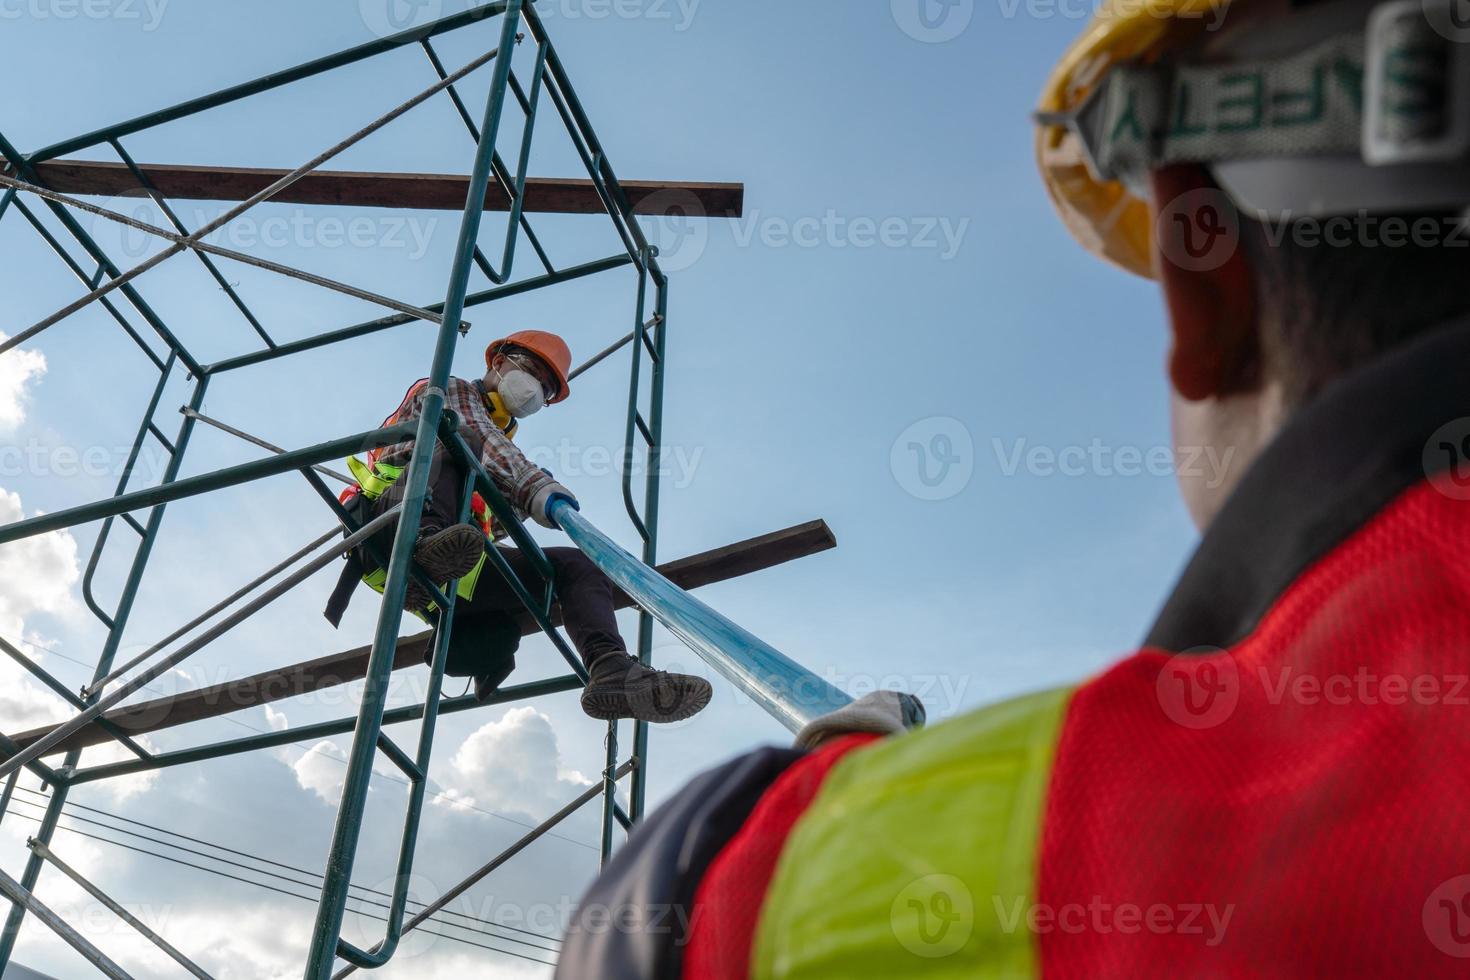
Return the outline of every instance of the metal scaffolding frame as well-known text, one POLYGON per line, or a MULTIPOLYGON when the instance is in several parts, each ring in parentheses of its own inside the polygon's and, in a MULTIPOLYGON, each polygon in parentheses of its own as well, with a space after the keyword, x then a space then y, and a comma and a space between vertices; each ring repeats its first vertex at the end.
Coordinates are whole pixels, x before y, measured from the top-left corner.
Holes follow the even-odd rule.
POLYGON ((354 734, 304 974, 310 980, 339 976, 388 963, 403 936, 584 804, 602 796, 601 858, 612 852, 616 827, 629 828, 645 809, 648 729, 635 723, 630 753, 621 759, 617 723, 609 724, 602 780, 418 914, 407 919, 408 891, 438 715, 477 707, 472 698, 443 699, 442 684, 455 611, 455 582, 440 589, 412 561, 434 446, 443 445, 465 471, 464 518, 476 489, 538 572, 539 581, 522 582, 495 548, 487 549, 491 563, 524 605, 532 627, 544 632, 569 665, 568 675, 503 689, 489 704, 578 689, 587 672, 555 624, 555 585, 551 565, 457 431, 458 419, 445 408, 445 391, 465 308, 623 268, 637 278, 632 331, 578 368, 582 372, 626 348, 631 350, 624 460, 647 459, 640 502, 630 464, 623 467, 622 496, 642 553, 630 556, 573 509, 559 505, 552 516, 640 609, 637 656, 649 663, 657 620, 792 730, 847 702, 848 698, 655 572, 669 283, 536 11, 524 0, 499 1, 24 155, 0 134, 0 218, 13 209, 38 233, 87 290, 86 294, 0 344, 0 356, 94 302, 103 308, 159 371, 113 496, 0 527, 0 544, 101 520, 82 581, 83 601, 107 631, 91 682, 77 695, 21 651, 0 639, 0 651, 34 675, 77 713, 70 720, 22 743, 0 734, 0 818, 7 810, 22 767, 53 788, 20 881, 0 874, 0 893, 12 904, 0 941, 0 973, 8 962, 28 910, 111 978, 128 975, 34 897, 35 886, 47 862, 81 886, 195 976, 208 975, 64 862, 51 847, 70 787, 100 779, 280 745, 285 733, 267 733, 164 754, 152 754, 107 714, 147 685, 238 625, 396 520, 391 553, 380 555, 387 574, 356 717, 312 726, 312 732, 354 734), (415 305, 206 242, 205 236, 320 171, 325 162, 441 92, 451 99, 475 146, 459 234, 443 302, 415 305), (137 164, 122 143, 127 136, 413 44, 422 47, 439 81, 295 170, 275 173, 224 213, 191 232, 152 180, 163 168, 137 164), (115 663, 168 502, 297 471, 334 514, 339 524, 124 664, 115 663), (200 413, 209 382, 221 374, 420 321, 436 324, 436 340, 421 417, 296 450, 281 449, 200 413), (624 246, 620 254, 564 269, 555 268, 528 220, 528 163, 539 110, 549 99, 583 163, 590 187, 624 246), (411 786, 383 940, 362 950, 340 936, 374 761, 380 753, 402 772, 411 786), (137 290, 137 278, 182 252, 193 253, 263 345, 213 363, 199 362, 137 290), (243 263, 384 306, 389 315, 287 343, 277 342, 220 270, 217 260, 243 263), (329 460, 408 439, 415 441, 400 509, 358 526, 323 481, 329 460), (164 228, 88 203, 46 185, 68 154, 110 147, 137 189, 151 197, 172 227, 164 228), (410 576, 428 590, 438 609, 424 703, 388 710, 387 698, 410 576), (272 451, 268 457, 181 480, 181 463, 200 420, 272 451), (74 215, 79 210, 154 235, 167 246, 128 270, 117 267, 74 215), (118 601, 106 610, 93 591, 99 563, 119 520, 139 537, 118 601), (430 41, 439 35, 498 18, 499 44, 457 70, 449 72, 430 41), (176 433, 165 434, 157 418, 166 385, 180 368, 194 384, 176 433), (80 769, 80 732, 116 741, 137 759, 80 769), (493 262, 479 247, 481 215, 498 202, 508 213, 506 238, 493 262), (152 438, 169 458, 156 486, 129 489, 141 453, 152 438), (495 148, 512 100, 525 118, 513 169, 495 148), (477 120, 456 85, 481 67, 491 71, 488 97, 477 120), (535 276, 512 282, 518 242, 524 235, 542 268, 535 276), (418 743, 412 754, 389 738, 384 725, 421 719, 418 743), (534 46, 534 67, 527 85, 515 74, 511 54, 528 37, 534 46), (27 199, 37 199, 74 241, 70 247, 54 234, 27 199), (160 356, 124 309, 130 306, 167 350, 160 356), (624 813, 615 796, 616 783, 631 774, 630 806, 624 813), (468 281, 477 268, 493 286, 471 294, 468 281), (60 767, 42 761, 60 751, 60 767))

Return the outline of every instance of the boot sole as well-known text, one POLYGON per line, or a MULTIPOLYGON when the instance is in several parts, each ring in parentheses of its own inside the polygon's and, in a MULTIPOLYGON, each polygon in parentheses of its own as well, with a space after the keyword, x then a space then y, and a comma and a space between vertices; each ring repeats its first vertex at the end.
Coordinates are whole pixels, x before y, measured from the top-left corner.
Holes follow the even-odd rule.
POLYGON ((702 678, 686 675, 667 675, 639 683, 615 692, 599 693, 590 689, 584 692, 581 701, 584 712, 595 720, 608 721, 629 719, 656 724, 665 724, 686 720, 706 708, 712 699, 712 686, 702 678))
MULTIPOLYGON (((441 583, 460 578, 474 569, 484 553, 485 537, 481 531, 467 525, 459 525, 447 529, 420 543, 414 552, 414 560, 432 581, 441 583)), ((406 610, 414 611, 426 608, 431 600, 428 591, 410 578, 404 604, 406 610)))

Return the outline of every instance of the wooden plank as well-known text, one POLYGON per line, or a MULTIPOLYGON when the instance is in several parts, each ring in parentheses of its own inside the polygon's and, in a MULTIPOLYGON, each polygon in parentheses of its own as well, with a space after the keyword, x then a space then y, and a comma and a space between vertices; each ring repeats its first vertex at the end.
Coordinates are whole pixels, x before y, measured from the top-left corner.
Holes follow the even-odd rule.
MULTIPOLYGON (((178 695, 117 708, 103 716, 131 735, 136 736, 231 713, 359 680, 365 676, 371 648, 366 646, 178 695)), ((677 585, 688 590, 749 574, 834 548, 837 540, 824 521, 817 520, 660 565, 658 570, 677 585)), ((428 631, 399 639, 393 670, 421 667, 432 632, 428 631)), ((94 723, 57 747, 55 752, 107 742, 110 737, 94 723)), ((22 748, 30 744, 52 729, 48 726, 12 736, 22 748)), ((539 631, 528 613, 521 616, 523 636, 539 631)), ((617 609, 634 605, 625 592, 614 591, 617 609)), ((559 612, 552 620, 560 624, 559 612)))
MULTIPOLYGON (((305 176, 273 197, 271 201, 296 204, 462 211, 467 196, 469 177, 463 175, 318 171, 305 176)), ((290 171, 277 169, 139 164, 162 196, 174 200, 242 201, 264 189, 290 171)), ((744 184, 738 183, 663 181, 621 181, 630 203, 638 214, 683 216, 738 217, 743 214, 744 184)), ((45 186, 60 193, 93 196, 140 196, 144 191, 124 163, 54 159, 36 165, 37 175, 45 186)), ((527 178, 524 209, 529 212, 583 214, 605 213, 591 179, 527 178)), ((509 198, 494 180, 486 195, 487 210, 508 211, 509 198)))

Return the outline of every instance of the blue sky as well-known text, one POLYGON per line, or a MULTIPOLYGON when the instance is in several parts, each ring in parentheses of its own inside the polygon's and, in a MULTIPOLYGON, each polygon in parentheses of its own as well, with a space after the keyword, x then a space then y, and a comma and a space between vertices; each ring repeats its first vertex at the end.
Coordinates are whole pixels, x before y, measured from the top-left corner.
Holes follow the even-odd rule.
MULTIPOLYGON (((838 550, 704 591, 703 598, 793 657, 857 694, 880 685, 919 691, 939 718, 1028 690, 1080 680, 1137 643, 1196 539, 1158 449, 1168 446, 1162 310, 1154 288, 1084 254, 1055 219, 1035 172, 1028 114, 1052 61, 1083 26, 1086 5, 1032 0, 924 0, 845 2, 550 0, 539 8, 621 177, 745 181, 744 219, 649 224, 673 271, 661 554, 669 559, 822 516, 838 535, 838 550)), ((0 0, 0 50, 15 85, 0 130, 24 151, 368 39, 385 22, 383 2, 0 0)), ((102 311, 89 307, 0 361, 19 410, 0 414, 6 520, 106 496, 154 372, 102 311)), ((601 768, 602 733, 565 695, 520 708, 465 713, 442 723, 420 864, 430 896, 569 798, 601 768)), ((310 745, 170 770, 122 789, 86 788, 76 800, 319 871, 335 800, 333 749, 310 745)), ((124 650, 141 648, 331 526, 330 518, 298 477, 172 505, 124 650)), ((139 161, 293 167, 434 81, 424 57, 410 49, 125 141, 139 161)), ((284 445, 299 446, 373 426, 427 368, 433 330, 414 324, 368 340, 221 377, 211 387, 205 411, 284 445)), ((267 205, 215 241, 418 303, 441 299, 459 216, 267 205)), ((245 975, 297 975, 309 908, 62 834, 57 839, 124 901, 172 911, 162 926, 207 962, 249 962, 245 975)), ((621 447, 626 358, 588 374, 571 401, 532 420, 520 439, 578 493, 591 519, 632 546, 610 457, 621 447)), ((157 683, 161 691, 230 678, 366 642, 375 604, 361 598, 339 633, 319 618, 330 576, 322 576, 157 683)), ((54 650, 44 662, 68 683, 81 683, 102 638, 66 572, 90 552, 95 526, 5 557, 15 567, 57 569, 0 605, 5 628, 54 650)), ((564 332, 581 360, 629 329, 632 276, 616 274, 473 310, 455 369, 475 376, 484 341, 527 326, 564 332)), ((709 712, 652 740, 652 796, 663 798, 698 769, 786 733, 723 684, 709 712)), ((205 361, 253 349, 254 335, 190 256, 145 275, 138 288, 205 361)), ((590 812, 473 894, 477 911, 564 907, 596 870, 590 812)), ((334 160, 339 169, 464 172, 472 145, 442 97, 334 160)), ((12 335, 80 295, 77 284, 16 214, 0 222, 2 330, 12 335)), ((378 315, 373 306, 228 263, 225 272, 278 338, 293 338, 378 315)), ((350 691, 154 736, 155 747, 171 748, 352 713, 350 691)), ((535 223, 558 265, 612 255, 618 247, 605 219, 545 216, 535 223)), ((369 884, 389 874, 403 787, 377 782, 357 880, 369 884)), ((545 975, 524 962, 438 942, 382 973, 431 977, 475 963, 511 977, 545 975)), ((201 428, 189 453, 186 475, 256 457, 257 450, 201 428)), ((549 112, 532 153, 536 174, 575 177, 578 164, 549 112)), ((32 926, 19 959, 65 976, 76 960, 32 926)), ((119 930, 96 924, 98 940, 146 977, 167 972, 119 930)), ((452 69, 493 45, 496 27, 479 25, 438 45, 452 69)), ((83 218, 125 266, 158 246, 83 218)), ((7 816, 0 867, 17 872, 31 823, 7 816)), ((520 680, 555 672, 550 647, 533 639, 522 648, 520 680)), ((115 597, 126 555, 113 548, 98 573, 98 593, 115 597)), ((176 375, 164 398, 163 429, 172 432, 189 387, 176 375)), ((661 632, 661 661, 699 671, 696 659, 661 632)), ((184 202, 179 214, 194 227, 222 211, 218 204, 184 202)), ((2 702, 18 716, 57 710, 28 694, 2 702)), ((462 2, 425 0, 411 15, 461 10, 462 2)), ((421 678, 402 677, 394 698, 421 696, 421 678)), ((504 219, 488 217, 483 242, 499 241, 504 219)), ((472 105, 483 95, 484 70, 465 87, 472 105)), ((531 274, 534 256, 522 249, 516 275, 531 274)), ((149 220, 151 207, 110 201, 149 220)), ((50 882, 56 902, 77 898, 50 882)))

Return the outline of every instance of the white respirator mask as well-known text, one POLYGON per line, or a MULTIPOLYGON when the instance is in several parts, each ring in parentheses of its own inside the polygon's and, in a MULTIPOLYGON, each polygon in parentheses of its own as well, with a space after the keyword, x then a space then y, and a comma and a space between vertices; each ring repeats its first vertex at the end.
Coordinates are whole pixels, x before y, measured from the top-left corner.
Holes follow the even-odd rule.
POLYGON ((507 412, 517 419, 525 419, 539 412, 546 405, 546 395, 541 382, 528 372, 517 368, 497 373, 498 379, 495 388, 507 412))

